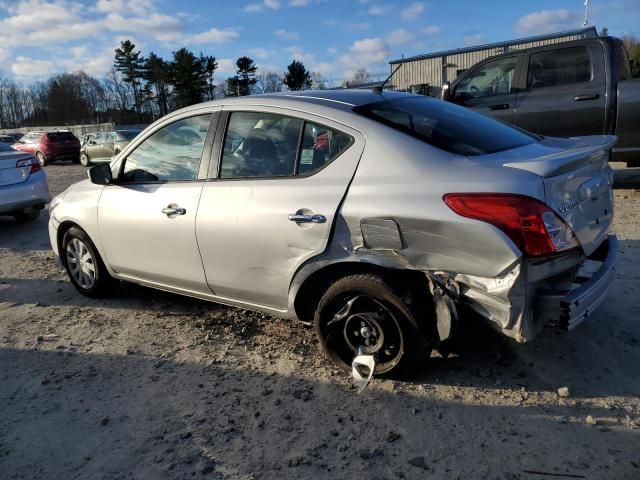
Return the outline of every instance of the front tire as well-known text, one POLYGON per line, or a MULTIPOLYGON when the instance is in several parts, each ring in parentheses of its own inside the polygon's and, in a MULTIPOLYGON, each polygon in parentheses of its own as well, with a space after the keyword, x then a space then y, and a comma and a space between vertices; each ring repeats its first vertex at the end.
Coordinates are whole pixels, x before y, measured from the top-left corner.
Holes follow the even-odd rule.
POLYGON ((73 226, 65 234, 62 242, 61 255, 65 268, 72 283, 79 292, 89 297, 98 298, 111 295, 116 282, 109 274, 94 244, 85 232, 79 228, 73 226))
POLYGON ((87 167, 91 165, 91 162, 89 156, 84 152, 83 151, 80 155, 80 162, 83 166, 87 167))
POLYGON ((424 364, 430 352, 427 342, 419 326, 420 313, 416 307, 407 304, 397 288, 382 277, 371 274, 355 274, 343 277, 331 285, 322 297, 315 312, 314 324, 323 352, 338 367, 347 371, 351 371, 351 362, 361 348, 363 353, 373 355, 376 361, 374 375, 394 373, 408 374, 424 364))

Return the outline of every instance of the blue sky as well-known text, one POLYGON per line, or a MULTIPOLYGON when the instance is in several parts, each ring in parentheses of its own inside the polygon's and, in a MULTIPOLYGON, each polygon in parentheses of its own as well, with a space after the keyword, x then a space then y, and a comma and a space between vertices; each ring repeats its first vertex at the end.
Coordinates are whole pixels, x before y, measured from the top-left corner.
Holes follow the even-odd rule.
MULTIPOLYGON (((263 71, 282 71, 293 58, 303 61, 310 70, 317 71, 335 82, 348 78, 359 68, 365 68, 376 77, 388 71, 387 61, 400 57, 575 28, 582 26, 583 0, 492 1, 462 0, 443 2, 428 1, 354 0, 89 0, 0 0, 0 74, 26 80, 45 77, 53 73, 81 69, 98 76, 106 73, 113 61, 113 51, 122 39, 132 39, 146 56, 151 50, 168 59, 174 50, 185 46, 194 51, 216 56, 220 64, 218 79, 233 74, 235 58, 242 55, 251 56, 263 71)), ((640 0, 591 0, 589 21, 599 29, 606 26, 613 35, 640 34, 640 0)))

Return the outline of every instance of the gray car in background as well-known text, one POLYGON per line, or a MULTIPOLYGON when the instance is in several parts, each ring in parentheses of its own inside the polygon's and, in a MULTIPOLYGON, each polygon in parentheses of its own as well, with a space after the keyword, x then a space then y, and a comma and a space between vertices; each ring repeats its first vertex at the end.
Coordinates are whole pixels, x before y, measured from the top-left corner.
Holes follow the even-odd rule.
POLYGON ((116 280, 125 280, 185 295, 314 323, 324 353, 338 366, 349 369, 355 357, 365 357, 377 375, 424 363, 432 348, 442 348, 460 326, 461 306, 470 307, 504 334, 520 342, 532 340, 547 323, 566 331, 584 320, 602 302, 614 276, 616 238, 608 233, 613 217, 612 172, 607 163, 616 138, 608 135, 565 139, 537 137, 454 104, 410 94, 346 90, 255 96, 199 104, 170 114, 146 129, 110 163, 91 168, 90 179, 73 185, 51 202, 49 230, 52 247, 76 288, 88 297, 110 294, 116 280))
POLYGON ((46 174, 36 157, 30 154, 17 151, 6 144, 0 142, 0 215, 7 215, 12 216, 18 221, 32 221, 38 218, 40 211, 50 199, 46 174))
POLYGON ((98 132, 87 134, 83 137, 81 146, 80 157, 81 165, 88 166, 93 163, 110 162, 114 155, 118 154, 141 130, 133 129, 124 129, 107 132, 98 132))

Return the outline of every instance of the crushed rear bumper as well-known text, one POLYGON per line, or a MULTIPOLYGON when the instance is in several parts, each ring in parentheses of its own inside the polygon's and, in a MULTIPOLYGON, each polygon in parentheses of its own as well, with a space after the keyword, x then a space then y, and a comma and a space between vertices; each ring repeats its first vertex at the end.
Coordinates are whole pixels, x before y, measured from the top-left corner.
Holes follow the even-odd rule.
POLYGON ((585 279, 578 288, 569 292, 560 302, 560 327, 569 330, 581 323, 602 303, 614 280, 617 254, 617 237, 610 234, 603 244, 584 262, 589 262, 590 270, 585 264, 578 272, 577 280, 585 279))

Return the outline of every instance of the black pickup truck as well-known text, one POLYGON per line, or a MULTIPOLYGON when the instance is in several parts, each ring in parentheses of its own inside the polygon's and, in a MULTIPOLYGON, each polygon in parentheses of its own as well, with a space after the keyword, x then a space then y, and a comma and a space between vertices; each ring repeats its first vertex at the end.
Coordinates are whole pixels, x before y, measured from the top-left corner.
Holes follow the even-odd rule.
POLYGON ((443 90, 442 95, 444 99, 476 110, 540 135, 562 137, 602 134, 614 134, 619 138, 611 160, 627 162, 627 166, 640 166, 640 79, 632 79, 629 60, 625 47, 619 39, 607 36, 580 40, 516 51, 486 59, 467 70, 443 90))

